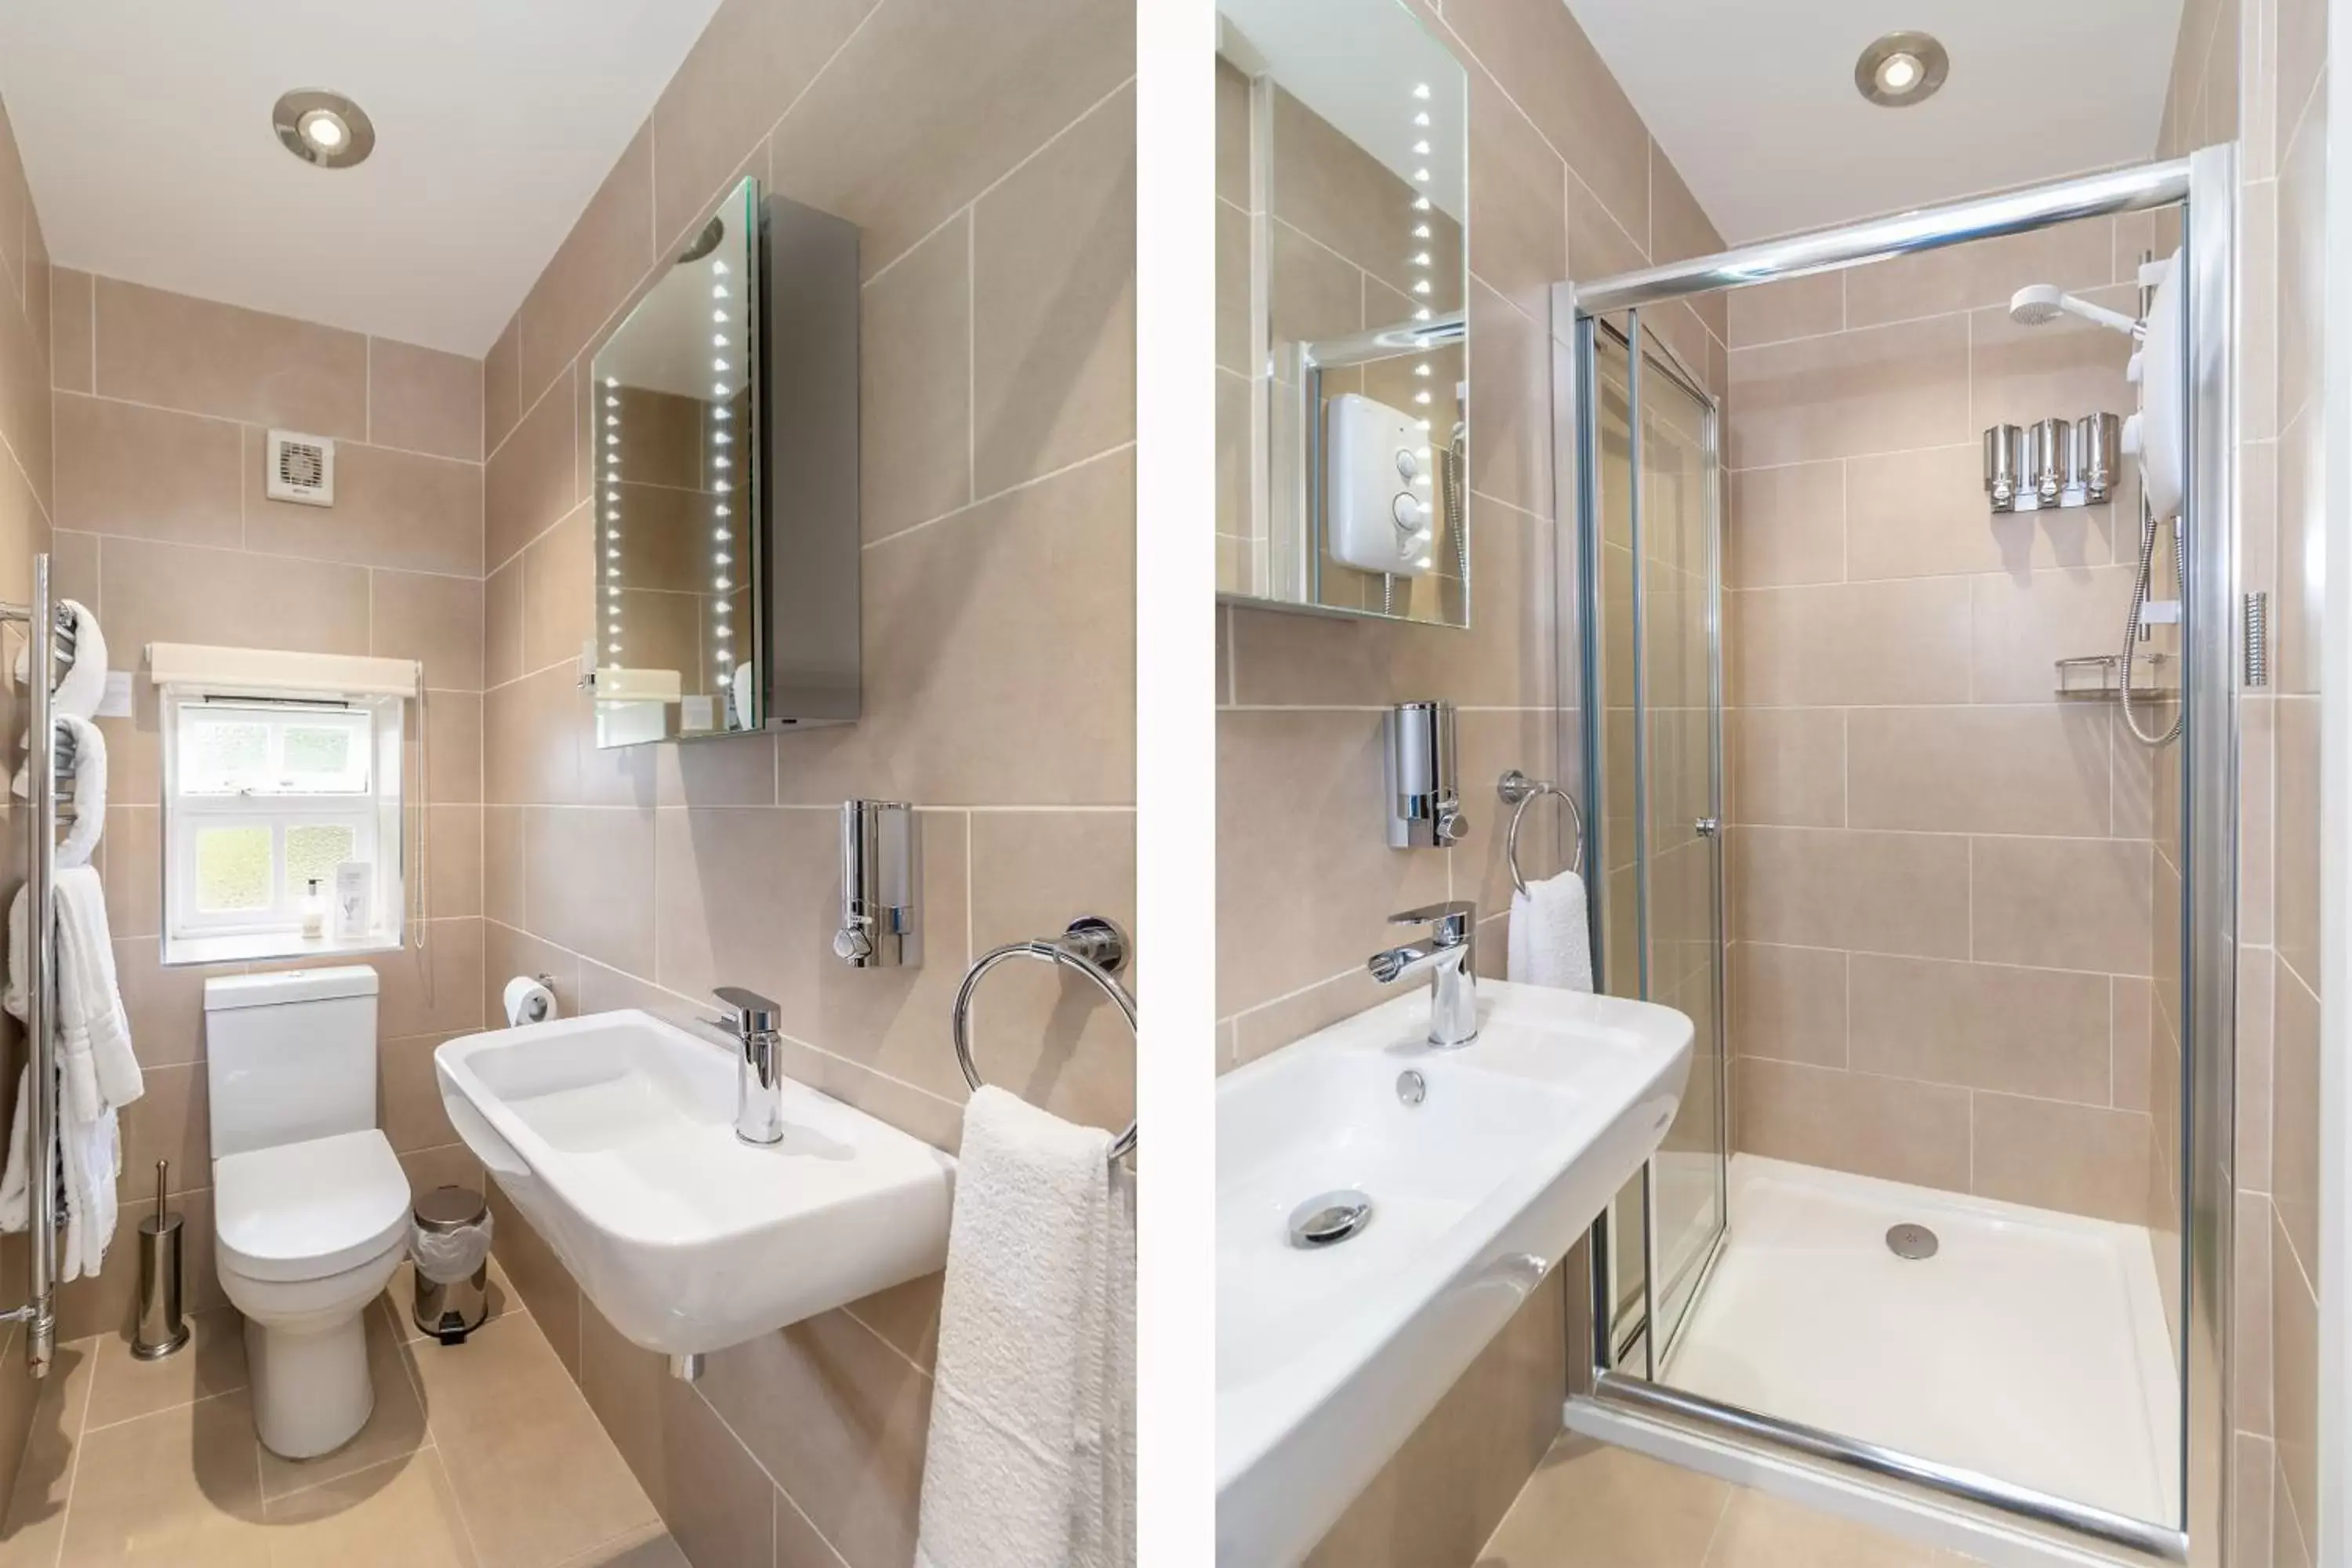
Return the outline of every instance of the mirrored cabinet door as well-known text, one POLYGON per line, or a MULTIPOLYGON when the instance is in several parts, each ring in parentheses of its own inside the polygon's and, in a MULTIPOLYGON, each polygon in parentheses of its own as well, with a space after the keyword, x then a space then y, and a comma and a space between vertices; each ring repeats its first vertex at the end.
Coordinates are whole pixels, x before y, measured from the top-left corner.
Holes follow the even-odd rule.
POLYGON ((1464 69, 1397 0, 1221 0, 1216 91, 1218 587, 1223 598, 1305 610, 1468 625, 1471 543, 1467 502, 1466 337, 1467 84, 1464 69))

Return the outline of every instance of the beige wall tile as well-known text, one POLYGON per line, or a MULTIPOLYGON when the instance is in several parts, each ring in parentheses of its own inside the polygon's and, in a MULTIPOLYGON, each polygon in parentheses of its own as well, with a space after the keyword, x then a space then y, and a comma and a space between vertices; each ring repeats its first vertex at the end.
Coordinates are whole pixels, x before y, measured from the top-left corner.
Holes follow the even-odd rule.
POLYGON ((522 568, 522 616, 520 668, 533 671, 581 655, 582 645, 595 633, 595 523, 593 506, 582 505, 537 539, 524 552, 522 568))
POLYGON ((484 587, 480 580, 456 575, 379 570, 369 573, 370 652, 380 657, 417 659, 424 663, 426 687, 464 691, 479 691, 484 681, 484 587))
POLYGON ((787 4, 731 0, 721 5, 661 95, 651 120, 656 144, 654 228, 656 251, 668 250, 706 207, 874 5, 874 0, 793 0, 787 4))
POLYGON ((1855 709, 1846 715, 1851 824, 1856 827, 2028 835, 2105 836, 2110 829, 2111 730, 2106 710, 2052 705, 2034 707, 1891 708, 1855 709))
POLYGON ((992 493, 1132 439, 1135 432, 1135 117, 1132 88, 1113 94, 979 200, 972 214, 973 484, 981 495, 992 493))
POLYGON ((1472 269, 1522 312, 1540 320, 1549 316, 1550 285, 1568 276, 1564 172, 1560 158, 1524 113, 1484 71, 1469 71, 1471 167, 1468 223, 1472 269))
POLYGON ((261 488, 268 463, 263 431, 248 426, 244 433, 245 470, 254 479, 247 488, 245 539, 247 549, 277 555, 352 562, 368 565, 474 575, 482 571, 483 471, 479 465, 348 443, 337 451, 335 503, 329 509, 268 500, 261 488))
POLYGON ((631 973, 651 973, 655 963, 654 828, 651 814, 625 809, 532 807, 525 813, 524 903, 540 932, 558 945, 631 973))
POLYGON ((834 803, 849 795, 884 795, 929 803, 1126 804, 1133 795, 1132 453, 1118 452, 870 549, 864 559, 864 700, 867 713, 893 718, 785 736, 779 745, 786 799, 834 803), (1052 705, 1036 703, 1031 694, 1049 683, 1058 694, 1052 705))
MULTIPOLYGON (((526 672, 522 662, 523 587, 523 561, 518 556, 489 574, 484 584, 483 644, 485 686, 495 686, 515 679, 526 672)), ((578 649, 571 649, 571 657, 576 659, 578 649)))
POLYGON ((2109 980, 2101 974, 1854 953, 1851 971, 1852 1066, 1858 1071, 2103 1106, 2110 1101, 2112 1046, 2109 980))
POLYGON ((1832 586, 1742 590, 1738 595, 1730 657, 1733 701, 1743 706, 1812 706, 1835 704, 1958 703, 1969 700, 1970 592, 1969 578, 1931 578, 1832 586))
POLYGON ((2074 838, 1978 837, 1970 846, 1974 956, 1987 962, 2045 965, 2125 974, 2147 973, 2150 963, 2151 901, 2148 846, 2141 842, 2074 838))
MULTIPOLYGON (((2136 566, 2117 565, 2080 571, 2033 572, 2018 575, 1980 574, 1967 579, 1974 593, 1970 659, 1973 699, 1979 702, 2035 703, 2050 701, 2056 682, 2055 659, 2111 651, 2126 618, 2136 575, 2136 566)), ((2135 679, 2145 685, 2145 668, 2135 679)))
MULTIPOLYGON (((1277 220, 1401 294, 1421 278, 1407 259, 1414 253, 1401 241, 1415 219, 1414 188, 1311 107, 1277 85, 1272 106, 1270 210, 1277 220)), ((1433 310, 1454 309, 1461 300, 1459 230, 1442 214, 1431 214, 1431 265, 1425 275, 1433 289, 1427 301, 1433 310)), ((1383 306, 1378 314, 1393 319, 1392 310, 1383 306)))
POLYGON ((1843 331, 1845 272, 1840 271, 1735 289, 1727 296, 1729 346, 1738 348, 1843 331))
POLYGON ((2236 1428, 2267 1436, 2273 1430, 2273 1370, 2271 1291, 2273 1280, 2273 1220, 2269 1204, 2262 1194, 2240 1190, 2235 1195, 2231 1239, 2234 1251, 2231 1283, 2233 1313, 2230 1341, 2233 1381, 2231 1416, 2236 1428))
POLYGON ((2320 421, 2305 418, 2288 426, 2276 444, 2277 480, 2276 548, 2278 552, 2277 592, 2273 635, 2273 689, 2281 695, 2305 694, 2318 690, 2325 581, 2313 568, 2313 551, 2326 535, 2324 474, 2318 447, 2320 421))
POLYGON ((408 1152, 444 1146, 460 1141, 445 1110, 434 1065, 434 1051, 447 1036, 425 1036, 379 1040, 377 1053, 378 1113, 382 1129, 396 1152, 408 1152))
POLYGON ((688 1563, 716 1568, 756 1568, 773 1560, 777 1511, 787 1509, 771 1480, 698 1388, 688 1387, 665 1376, 654 1388, 660 1413, 656 1428, 664 1453, 664 1516, 688 1563))
POLYGON ((109 925, 115 937, 156 937, 161 931, 162 890, 160 806, 110 805, 99 855, 109 925))
MULTIPOLYGON (((2274 1363, 2274 1428, 2281 1484, 2300 1531, 2302 1517, 2317 1518, 2319 1358, 2318 1305, 2309 1278, 2283 1229, 2274 1229, 2273 1241, 2272 1331, 2274 1363)), ((2279 1538, 2284 1546, 2290 1531, 2282 1520, 2279 1538)))
MULTIPOLYGON (((1723 714, 1732 821, 1786 826, 1842 827, 1848 825, 1848 725, 1881 710, 1822 708, 1745 708, 1727 710, 1723 714)), ((1913 825, 1856 820, 1856 826, 1893 826, 1913 825)))
POLYGON ((1587 187, 1593 191, 1622 228, 1646 247, 1652 228, 1648 133, 1639 115, 1573 16, 1541 6, 1523 6, 1480 0, 1447 16, 1446 21, 1475 57, 1528 113, 1587 187))
POLYGON ((866 538, 872 541, 946 514, 972 500, 971 217, 961 213, 866 284, 862 293, 860 342, 860 511, 866 538))
POLYGON ((1969 951, 1969 840, 1948 835, 1875 833, 1750 826, 1740 834, 1732 882, 1740 938, 1762 942, 1938 957, 1967 957, 1969 951))
POLYGON ((160 963, 160 943, 155 938, 116 938, 114 947, 117 978, 142 1068, 151 1069, 176 1063, 200 1062, 205 1057, 202 1024, 202 984, 208 971, 183 966, 166 968, 160 963))
POLYGON ((236 547, 242 540, 241 489, 244 473, 240 431, 231 423, 135 405, 60 393, 56 399, 58 526, 97 533, 236 547))
POLYGON ((1847 326, 1854 328, 1996 305, 2005 308, 2014 291, 2029 283, 2048 282, 2071 290, 2094 289, 2113 280, 2115 219, 2096 217, 2025 234, 1950 247, 1853 269, 1846 274, 1847 326))
POLYGON ((1386 915, 1446 896, 1446 859, 1437 852, 1388 849, 1381 805, 1381 717, 1378 712, 1228 710, 1219 717, 1218 928, 1228 935, 1221 945, 1217 1013, 1229 1016, 1353 968, 1395 939, 1386 915))
MULTIPOLYGON (((2131 531, 2121 507, 1990 515, 1981 487, 1981 450, 1971 445, 1858 458, 1847 461, 1848 575, 1855 580, 1967 573, 2020 573, 2029 568, 2100 566, 2117 557, 2116 530, 2131 531)), ((2136 548, 2126 537, 2122 549, 2136 548)))
POLYGON ((144 1070, 145 1094, 121 1110, 121 1156, 124 1177, 131 1193, 152 1194, 156 1162, 169 1161, 168 1192, 179 1193, 212 1185, 206 1069, 202 1063, 182 1066, 149 1066, 144 1070))
POLYGON ((1738 1055, 1842 1068, 1849 1064, 1848 953, 1841 950, 1794 947, 1740 941, 1730 947, 1730 1047, 1738 1055))
POLYGON ((911 1552, 931 1393, 929 1379, 859 1322, 835 1311, 718 1353, 703 1390, 712 1405, 810 1520, 851 1562, 902 1561, 911 1552))
POLYGON ((1822 458, 1960 444, 1973 439, 1968 387, 1970 324, 1961 317, 1947 317, 1731 351, 1727 461, 1742 468, 1822 458))
MULTIPOLYGON (((2108 328, 2071 317, 2030 328, 2010 319, 2005 302, 1973 313, 1969 320, 1971 401, 1977 426, 2002 423, 2023 425, 2046 417, 2074 418, 2095 410, 2126 414, 2137 409, 2137 393, 2124 379, 2130 345, 2108 328)), ((2128 314, 2137 310, 2137 289, 2128 286, 2084 291, 2083 297, 2094 303, 2128 314)))
POLYGON ((525 299, 519 311, 520 395, 526 406, 562 374, 635 289, 654 262, 652 211, 654 146, 650 124, 631 141, 525 299))
POLYGON ((95 281, 96 314, 95 386, 100 395, 351 440, 366 439, 367 339, 357 333, 100 277, 95 281))
POLYGON ((1575 1434, 1562 1434, 1552 1446, 1479 1558, 1492 1568, 1697 1568, 1704 1561, 1734 1489, 1716 1478, 1575 1434))
POLYGON ((845 44, 776 127, 772 145, 773 188, 859 225, 865 269, 878 270, 1118 87, 1133 70, 1134 39, 1132 12, 1080 0, 1040 0, 1012 12, 982 12, 946 0, 882 6, 845 44), (1018 73, 1031 90, 1007 96, 995 87, 1009 73, 1018 73))
POLYGON ((485 370, 481 360, 382 338, 368 341, 368 440, 374 444, 478 463, 483 456, 485 370))
POLYGON ((1847 572, 1846 466, 1828 461, 1737 471, 1728 476, 1729 515, 1727 528, 1727 586, 1745 588, 1843 582, 1847 572))
POLYGON ((2148 1120, 2140 1113, 2103 1110, 2002 1094, 1980 1093, 1975 1097, 1973 1151, 1974 1192, 1983 1195, 2133 1224, 2148 1223, 2147 1161, 2150 1146, 2148 1120))
POLYGON ((368 575, 362 567, 280 559, 270 562, 268 571, 255 571, 256 558, 235 552, 110 537, 102 545, 103 613, 111 647, 134 649, 151 641, 231 642, 306 652, 364 654, 367 650, 368 575))
POLYGON ((87 272, 60 268, 52 270, 50 350, 55 390, 85 393, 93 389, 92 277, 87 272))
POLYGON ((2320 971, 2321 773, 2319 749, 2320 701, 2314 698, 2298 696, 2279 698, 2275 704, 2277 729, 2275 918, 2275 942, 2280 960, 2315 989, 2320 971))
MULTIPOLYGON (((674 1397, 698 1398, 682 1384, 675 1394, 666 1385, 672 1384, 664 1356, 629 1342, 614 1329, 592 1302, 583 1299, 577 1308, 581 1332, 576 1373, 583 1394, 652 1502, 670 1519, 668 1479, 673 1447, 667 1429, 674 1397)), ((741 1446, 730 1444, 740 1455, 741 1446)))
POLYGON ((2111 1011, 2111 1103, 2117 1109, 2149 1110, 2152 1100, 2154 1002, 2152 983, 2130 977, 2110 976, 2109 981, 2111 1011))
POLYGON ((2320 1004, 2313 993, 2286 964, 2275 967, 2272 1197, 2283 1230, 2306 1275, 2315 1275, 2320 1266, 2321 1138, 2320 1004))
POLYGON ((1969 1090, 1750 1058, 1742 1060, 1735 1082, 1741 1147, 1754 1153, 1958 1192, 1969 1190, 1969 1090))
MULTIPOLYGON (((2326 282, 2324 172, 2327 94, 2314 95, 2308 113, 2291 141, 2282 139, 2284 160, 2277 189, 2278 322, 2277 417, 2282 431, 2320 396, 2320 357, 2315 334, 2288 325, 2322 321, 2326 282)), ((2307 0, 2281 0, 2282 47, 2290 15, 2305 7, 2307 0)))
POLYGON ((377 955, 369 961, 380 977, 378 1027, 380 1037, 433 1034, 453 1034, 481 1026, 482 1019, 482 929, 478 918, 430 921, 422 954, 414 943, 395 954, 377 955))
POLYGON ((2275 1064, 2275 958, 2269 949, 2242 946, 2239 955, 2236 1020, 2237 1032, 2235 1129, 2231 1169, 2241 1190, 2264 1194, 2272 1192, 2274 1180, 2273 1131, 2275 1064))
POLYGON ((496 568, 571 510, 581 498, 575 463, 577 441, 573 393, 568 384, 555 387, 527 409, 512 435, 493 453, 484 469, 485 567, 496 568))
POLYGON ((483 361, 483 415, 482 451, 485 458, 497 448, 516 426, 524 409, 520 397, 520 311, 507 323, 483 361))
POLYGON ((582 799, 577 726, 578 693, 575 659, 493 689, 483 697, 482 758, 485 798, 508 805, 571 804, 582 799))

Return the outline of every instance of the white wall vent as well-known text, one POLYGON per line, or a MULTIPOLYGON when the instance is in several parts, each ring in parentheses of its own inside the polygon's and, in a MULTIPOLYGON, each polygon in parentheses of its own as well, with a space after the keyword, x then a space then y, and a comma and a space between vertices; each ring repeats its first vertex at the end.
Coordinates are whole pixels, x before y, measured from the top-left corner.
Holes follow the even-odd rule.
POLYGON ((333 503, 335 445, 331 438, 271 428, 267 437, 267 497, 271 500, 323 507, 333 503))

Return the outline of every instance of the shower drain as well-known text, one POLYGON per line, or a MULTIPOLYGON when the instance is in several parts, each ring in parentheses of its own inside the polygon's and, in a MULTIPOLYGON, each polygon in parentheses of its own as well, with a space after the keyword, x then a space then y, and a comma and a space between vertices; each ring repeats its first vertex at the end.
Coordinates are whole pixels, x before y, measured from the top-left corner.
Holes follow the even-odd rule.
POLYGON ((1912 1223, 1902 1223, 1890 1227, 1885 1234, 1885 1241, 1889 1249, 1898 1257, 1909 1260, 1922 1260, 1934 1257, 1938 1250, 1939 1243, 1936 1234, 1927 1226, 1912 1223))
POLYGON ((1368 1225, 1374 1210, 1370 1198, 1360 1191, 1339 1189, 1311 1198, 1294 1210, 1289 1219, 1289 1237, 1292 1246, 1308 1250, 1334 1246, 1355 1236, 1368 1225))

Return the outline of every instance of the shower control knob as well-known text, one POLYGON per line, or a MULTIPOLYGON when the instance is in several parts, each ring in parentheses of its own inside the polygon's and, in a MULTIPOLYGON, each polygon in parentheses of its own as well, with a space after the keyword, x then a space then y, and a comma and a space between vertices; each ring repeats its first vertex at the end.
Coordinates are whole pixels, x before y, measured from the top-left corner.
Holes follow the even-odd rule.
POLYGON ((1414 452, 1409 448, 1399 448, 1395 455, 1395 466, 1400 476, 1409 481, 1418 477, 1420 472, 1420 463, 1414 452))
POLYGON ((833 941, 833 950, 836 957, 845 962, 854 962, 873 956, 874 949, 872 938, 865 929, 856 926, 846 926, 837 931, 833 941))
POLYGON ((1392 516, 1399 528, 1409 531, 1420 529, 1428 520, 1428 508, 1419 499, 1409 493, 1398 493, 1392 502, 1392 516))

